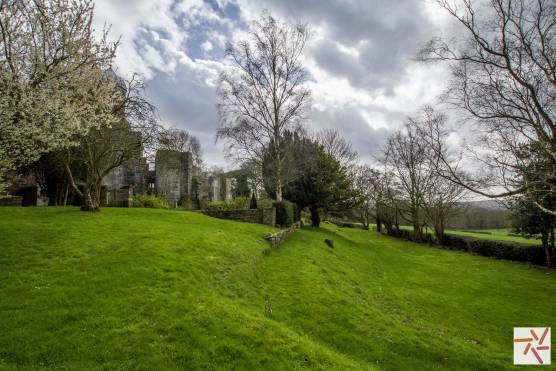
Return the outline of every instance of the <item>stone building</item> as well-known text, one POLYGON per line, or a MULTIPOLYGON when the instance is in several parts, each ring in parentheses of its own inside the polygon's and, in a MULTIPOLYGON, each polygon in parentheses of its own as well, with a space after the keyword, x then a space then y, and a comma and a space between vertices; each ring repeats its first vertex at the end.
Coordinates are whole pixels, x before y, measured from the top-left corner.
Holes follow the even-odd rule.
POLYGON ((140 194, 147 191, 147 181, 148 165, 146 159, 138 156, 127 161, 123 164, 110 171, 103 181, 102 188, 103 205, 124 206, 129 206, 130 198, 135 194, 140 194))
POLYGON ((219 201, 228 200, 232 198, 232 180, 224 174, 219 174, 208 177, 208 196, 211 201, 219 201))
POLYGON ((189 152, 182 152, 166 150, 160 150, 156 152, 155 165, 155 193, 166 198, 172 207, 176 207, 185 201, 191 199, 192 193, 192 186, 193 168, 192 157, 189 152))
MULTIPOLYGON (((101 206, 131 206, 133 195, 148 193, 152 193, 166 198, 172 207, 189 204, 194 207, 198 207, 206 201, 220 201, 232 199, 232 179, 223 174, 217 174, 210 176, 201 176, 193 165, 191 153, 167 150, 158 150, 155 157, 154 171, 150 170, 146 158, 139 153, 133 158, 110 171, 103 181, 102 185, 101 206)), ((34 174, 29 173, 14 183, 10 189, 10 195, 21 196, 23 205, 48 205, 48 199, 41 195, 41 190, 34 174)), ((78 206, 80 201, 77 196, 72 198, 78 206)))

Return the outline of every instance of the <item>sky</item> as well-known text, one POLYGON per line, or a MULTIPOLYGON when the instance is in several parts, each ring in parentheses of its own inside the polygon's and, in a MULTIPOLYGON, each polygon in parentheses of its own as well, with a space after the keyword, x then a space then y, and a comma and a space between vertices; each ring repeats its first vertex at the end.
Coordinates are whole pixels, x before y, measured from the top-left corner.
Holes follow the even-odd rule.
POLYGON ((216 105, 216 92, 219 74, 227 65, 224 51, 227 43, 243 38, 250 23, 267 10, 275 17, 290 23, 307 23, 312 33, 305 50, 304 63, 311 77, 308 83, 312 96, 306 124, 309 131, 334 127, 351 143, 363 162, 371 161, 379 152, 388 134, 399 127, 424 104, 434 104, 449 78, 446 66, 418 63, 412 59, 421 46, 433 37, 446 35, 453 25, 451 19, 431 0, 156 0, 96 0, 95 25, 98 30, 109 24, 111 39, 121 39, 114 68, 123 77, 137 72, 146 80, 146 95, 157 108, 162 124, 167 127, 184 128, 200 139, 206 164, 230 169, 236 165, 225 157, 223 143, 214 143, 219 121, 216 105))

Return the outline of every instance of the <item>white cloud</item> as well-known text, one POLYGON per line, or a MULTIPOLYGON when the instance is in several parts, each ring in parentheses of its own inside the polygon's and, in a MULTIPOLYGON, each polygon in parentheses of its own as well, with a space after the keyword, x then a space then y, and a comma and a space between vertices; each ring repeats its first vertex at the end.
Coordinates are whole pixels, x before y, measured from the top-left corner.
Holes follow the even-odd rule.
POLYGON ((99 30, 104 23, 112 24, 112 37, 122 37, 116 61, 117 72, 124 75, 136 72, 143 74, 148 81, 148 94, 158 107, 165 125, 182 127, 190 130, 200 138, 209 162, 225 163, 221 148, 214 145, 214 136, 218 123, 215 105, 218 74, 230 64, 224 57, 224 49, 227 42, 246 37, 245 26, 265 9, 286 20, 308 22, 313 33, 303 59, 312 78, 307 84, 314 94, 309 123, 313 127, 337 127, 362 154, 373 153, 390 130, 398 127, 423 104, 432 103, 443 88, 448 74, 443 68, 419 64, 411 60, 412 54, 428 37, 452 25, 449 19, 431 0, 418 1, 402 0, 395 2, 384 0, 366 0, 342 2, 314 0, 273 2, 268 0, 217 0, 212 4, 202 0, 143 0, 127 1, 97 0, 95 23, 99 30), (223 9, 239 7, 240 19, 227 17, 223 9), (214 10, 217 3, 221 10, 214 10))
POLYGON ((210 52, 213 48, 213 46, 211 42, 208 40, 201 44, 201 48, 206 52, 210 52))

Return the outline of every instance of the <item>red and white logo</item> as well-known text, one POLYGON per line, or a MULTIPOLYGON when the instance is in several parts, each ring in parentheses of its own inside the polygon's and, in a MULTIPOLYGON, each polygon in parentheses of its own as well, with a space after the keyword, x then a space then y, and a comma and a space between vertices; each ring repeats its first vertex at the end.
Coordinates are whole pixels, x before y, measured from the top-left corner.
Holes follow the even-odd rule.
POLYGON ((519 365, 551 365, 551 328, 549 327, 532 328, 524 327, 516 327, 514 331, 513 341, 514 345, 514 364, 519 365))

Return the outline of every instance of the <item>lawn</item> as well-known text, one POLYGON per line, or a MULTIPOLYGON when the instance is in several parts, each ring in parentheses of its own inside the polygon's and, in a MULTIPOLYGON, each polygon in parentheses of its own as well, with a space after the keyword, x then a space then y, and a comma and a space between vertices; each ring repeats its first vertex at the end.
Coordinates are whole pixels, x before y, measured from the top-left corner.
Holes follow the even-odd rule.
POLYGON ((270 251, 262 237, 271 227, 213 219, 196 213, 141 209, 106 209, 96 214, 83 213, 74 208, 0 208, 0 369, 248 369, 425 369, 512 369, 512 335, 514 326, 556 326, 556 271, 410 243, 359 229, 342 229, 326 224, 321 229, 305 228, 290 237, 281 247, 270 251), (333 250, 324 243, 324 239, 334 240, 333 250))

